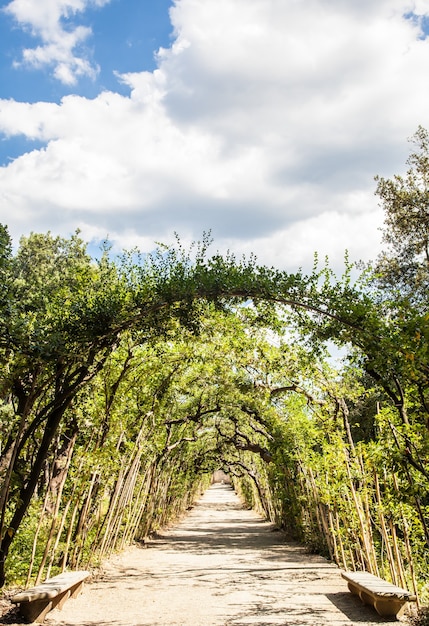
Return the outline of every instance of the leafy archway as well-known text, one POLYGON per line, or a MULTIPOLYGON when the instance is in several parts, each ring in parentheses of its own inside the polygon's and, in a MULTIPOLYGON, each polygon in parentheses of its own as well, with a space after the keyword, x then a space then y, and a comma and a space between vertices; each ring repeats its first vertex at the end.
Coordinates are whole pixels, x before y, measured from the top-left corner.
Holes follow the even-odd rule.
MULTIPOLYGON (((188 253, 178 247, 160 250, 144 259, 133 253, 114 259, 106 249, 98 262, 90 258, 77 234, 68 240, 37 234, 23 240, 15 256, 3 228, 1 266, 4 290, 1 302, 2 418, 0 579, 4 585, 6 558, 28 547, 28 536, 35 536, 30 572, 40 577, 44 571, 99 557, 139 536, 144 536, 186 507, 218 465, 230 472, 246 498, 298 537, 328 551, 337 562, 360 559, 367 568, 378 568, 376 550, 364 512, 381 492, 402 488, 385 480, 378 489, 360 448, 358 426, 349 419, 361 398, 373 394, 371 387, 331 372, 323 357, 323 344, 328 339, 356 348, 355 372, 367 372, 377 384, 387 411, 378 418, 374 409, 369 418, 395 452, 390 460, 403 468, 397 475, 411 492, 410 500, 416 508, 417 543, 425 541, 427 513, 421 495, 415 493, 416 475, 425 478, 424 409, 417 408, 418 384, 412 376, 426 363, 423 351, 411 363, 409 355, 414 347, 416 318, 404 307, 379 302, 365 282, 353 283, 348 273, 339 280, 325 267, 308 275, 286 273, 231 256, 208 255, 206 241, 188 253), (351 537, 342 536, 341 522, 354 519, 351 537), (364 484, 368 494, 363 500, 355 481, 364 484), (346 507, 341 492, 345 487, 350 496, 346 507)), ((368 457, 377 469, 377 450, 368 457)), ((409 521, 402 512, 401 533, 409 521)), ((392 540, 387 528, 381 541, 392 540)), ((367 442, 369 446, 381 440, 378 435, 367 442)))

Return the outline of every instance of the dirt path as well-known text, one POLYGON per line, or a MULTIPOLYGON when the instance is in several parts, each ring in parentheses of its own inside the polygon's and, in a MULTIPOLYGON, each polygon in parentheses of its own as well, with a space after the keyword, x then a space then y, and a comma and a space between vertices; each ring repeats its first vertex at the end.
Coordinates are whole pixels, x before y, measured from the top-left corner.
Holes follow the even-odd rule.
POLYGON ((107 563, 99 580, 89 584, 77 599, 68 601, 62 611, 53 610, 47 617, 46 624, 52 626, 207 626, 213 625, 234 626, 255 625, 368 626, 389 621, 378 616, 349 593, 338 569, 319 556, 307 554, 300 546, 284 542, 284 537, 253 512, 242 508, 236 494, 227 485, 216 485, 209 489, 181 523, 144 547, 133 547, 107 563))

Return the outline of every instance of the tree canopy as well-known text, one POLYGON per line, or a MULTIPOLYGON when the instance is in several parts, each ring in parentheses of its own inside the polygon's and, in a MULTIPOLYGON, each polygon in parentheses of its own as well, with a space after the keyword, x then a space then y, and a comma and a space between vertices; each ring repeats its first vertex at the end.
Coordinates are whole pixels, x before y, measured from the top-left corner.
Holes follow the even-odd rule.
POLYGON ((380 256, 376 265, 377 276, 380 284, 403 294, 410 298, 415 305, 419 304, 424 307, 427 302, 426 296, 429 283, 429 135, 426 129, 420 126, 411 139, 414 148, 407 161, 409 167, 405 176, 396 175, 389 180, 378 176, 376 193, 379 197, 384 211, 384 221, 383 238, 388 247, 380 256))

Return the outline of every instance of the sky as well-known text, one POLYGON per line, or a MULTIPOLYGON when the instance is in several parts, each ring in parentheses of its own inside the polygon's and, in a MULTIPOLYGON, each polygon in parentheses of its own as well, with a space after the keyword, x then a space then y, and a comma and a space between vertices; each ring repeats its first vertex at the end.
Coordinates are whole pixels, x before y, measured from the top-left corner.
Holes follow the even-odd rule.
POLYGON ((211 232, 214 250, 256 255, 259 262, 290 271, 311 270, 315 252, 341 273, 346 250, 351 261, 375 259, 380 250, 383 212, 374 193, 376 174, 388 178, 405 172, 411 145, 408 140, 420 126, 429 126, 429 0, 148 0, 0 0, 0 223, 6 224, 16 246, 22 234, 47 231, 67 237, 78 229, 94 251, 107 237, 116 251, 137 247, 144 252, 152 250, 157 242, 170 244, 177 234, 185 245, 211 232))

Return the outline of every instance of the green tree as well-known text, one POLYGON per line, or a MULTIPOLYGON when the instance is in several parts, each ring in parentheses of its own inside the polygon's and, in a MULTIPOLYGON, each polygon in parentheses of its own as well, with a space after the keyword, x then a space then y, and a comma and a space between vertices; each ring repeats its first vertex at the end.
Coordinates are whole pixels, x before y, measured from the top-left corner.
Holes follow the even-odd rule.
POLYGON ((429 285, 429 135, 427 130, 420 126, 411 140, 415 147, 407 161, 409 168, 405 176, 396 175, 389 180, 378 176, 376 193, 380 199, 384 212, 384 222, 383 239, 388 247, 379 257, 376 266, 378 281, 384 287, 406 295, 414 303, 424 307, 427 300, 427 292, 429 285))
POLYGON ((119 306, 120 292, 120 277, 113 281, 114 268, 104 259, 96 266, 86 253, 86 246, 77 235, 68 240, 53 237, 48 234, 23 238, 16 256, 10 261, 7 279, 10 286, 8 292, 8 319, 2 330, 0 342, 4 357, 4 368, 0 387, 3 402, 14 413, 4 432, 0 468, 3 478, 0 493, 0 583, 4 584, 4 564, 9 548, 29 506, 44 464, 61 422, 77 392, 100 370, 107 355, 112 348, 117 334, 110 326, 119 306))

